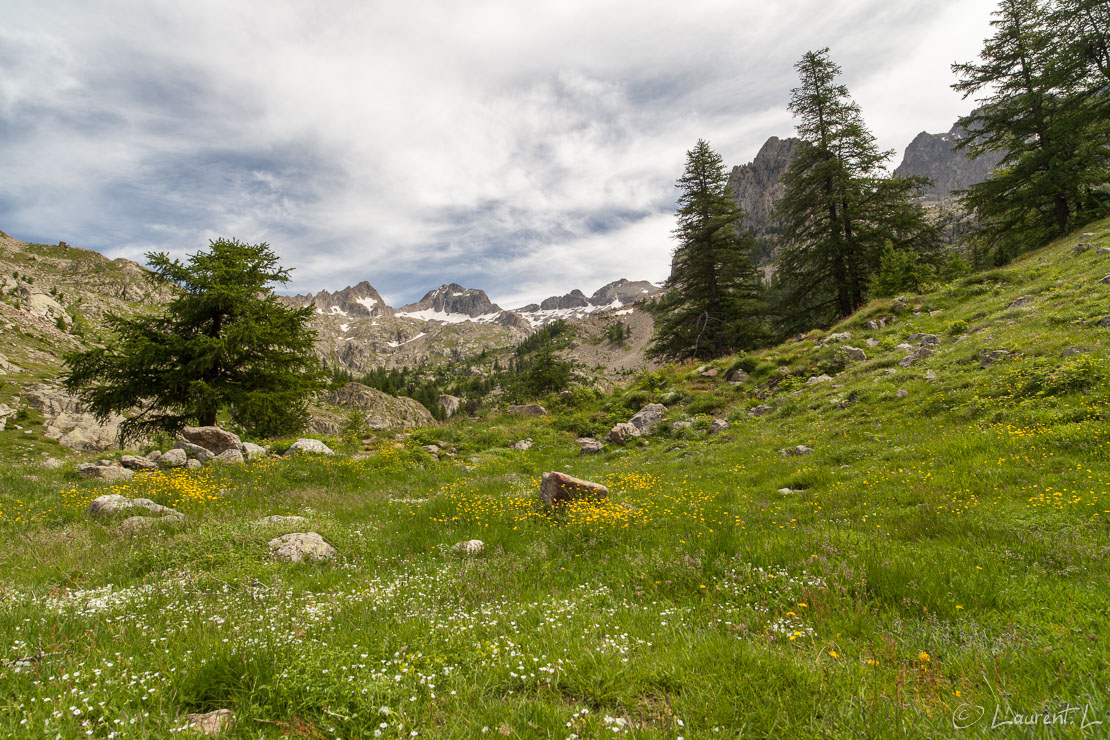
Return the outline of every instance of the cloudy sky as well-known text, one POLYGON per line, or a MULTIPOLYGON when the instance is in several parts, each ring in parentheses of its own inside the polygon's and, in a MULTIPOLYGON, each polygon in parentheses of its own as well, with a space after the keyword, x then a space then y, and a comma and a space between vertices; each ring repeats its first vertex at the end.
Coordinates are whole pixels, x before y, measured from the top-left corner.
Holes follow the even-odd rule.
POLYGON ((393 306, 415 300, 428 289, 452 281, 483 289, 507 308, 579 287, 587 292, 620 277, 661 281, 668 273, 675 190, 686 150, 705 137, 730 165, 750 161, 768 136, 793 134, 786 103, 796 81, 793 65, 805 51, 827 46, 881 144, 899 151, 920 131, 943 132, 971 106, 950 89, 950 63, 976 57, 996 0, 555 0, 410 0, 403 2, 335 0, 0 1, 0 228, 22 240, 70 244, 142 261, 145 251, 194 252, 219 235, 270 243, 293 273, 295 292, 334 289, 368 279, 393 306))

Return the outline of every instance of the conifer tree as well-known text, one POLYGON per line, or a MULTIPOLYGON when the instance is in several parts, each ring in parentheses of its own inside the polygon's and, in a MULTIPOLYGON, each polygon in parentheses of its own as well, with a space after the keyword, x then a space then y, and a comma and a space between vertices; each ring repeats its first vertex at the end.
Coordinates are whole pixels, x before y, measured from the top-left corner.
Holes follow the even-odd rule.
POLYGON ((1097 216, 1103 211, 1093 191, 1106 182, 1110 160, 1105 84, 1106 25, 1088 25, 1090 18, 1106 18, 1103 6, 1082 0, 1063 1, 1055 9, 1045 0, 1002 0, 993 20, 994 35, 986 40, 978 61, 952 66, 959 79, 953 86, 967 97, 979 94, 977 109, 959 122, 971 134, 958 145, 974 158, 992 150, 1004 153, 1002 161, 988 180, 973 186, 963 193, 963 203, 979 220, 974 236, 980 253, 990 254, 996 263, 1005 262, 1019 252, 1040 245, 1097 216), (1069 39, 1070 27, 1078 36, 1069 39))
POLYGON ((685 169, 675 186, 681 189, 673 234, 678 243, 673 253, 671 274, 665 284, 666 294, 654 305, 655 333, 648 352, 655 357, 679 359, 690 357, 710 358, 756 345, 764 337, 759 318, 761 307, 761 283, 750 262, 750 253, 755 241, 742 229, 743 213, 727 189, 728 177, 721 158, 705 140, 699 140, 694 148, 687 152, 685 169))
POLYGON ((830 60, 828 48, 806 53, 796 66, 801 82, 791 93, 790 111, 795 115, 800 144, 783 179, 784 195, 777 209, 783 224, 784 246, 778 258, 776 280, 786 330, 804 329, 849 315, 864 303, 872 276, 878 271, 885 247, 912 252, 915 260, 934 252, 939 240, 937 228, 929 223, 922 207, 912 200, 926 181, 922 178, 891 178, 884 167, 894 152, 880 150, 846 87, 837 81, 842 69, 830 60))
POLYGON ((160 431, 174 433, 189 424, 213 425, 220 411, 227 409, 233 421, 261 435, 298 431, 306 421, 308 396, 322 387, 326 378, 313 352, 315 333, 307 325, 312 308, 293 309, 279 302, 270 285, 288 282, 289 276, 267 244, 251 245, 221 238, 183 263, 162 253, 148 253, 151 282, 171 285, 177 294, 161 313, 132 317, 108 316, 108 324, 114 335, 105 346, 67 355, 65 383, 100 421, 115 413, 132 414, 120 426, 120 444, 160 431))

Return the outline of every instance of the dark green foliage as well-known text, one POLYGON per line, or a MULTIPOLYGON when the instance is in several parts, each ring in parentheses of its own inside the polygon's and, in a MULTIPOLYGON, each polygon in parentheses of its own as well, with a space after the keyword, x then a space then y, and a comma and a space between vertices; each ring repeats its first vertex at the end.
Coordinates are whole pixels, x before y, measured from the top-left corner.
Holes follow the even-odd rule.
POLYGON ((653 307, 655 334, 648 352, 654 357, 681 359, 690 357, 711 358, 756 345, 763 340, 761 283, 749 260, 754 241, 742 230, 743 214, 727 189, 727 176, 720 156, 702 139, 687 154, 686 169, 675 185, 682 190, 678 201, 677 226, 673 233, 679 243, 673 253, 672 270, 665 286, 667 292, 653 307))
POLYGON ((872 276, 879 270, 885 247, 915 255, 914 261, 937 250, 940 234, 914 198, 926 181, 921 178, 890 178, 884 166, 894 152, 880 150, 846 87, 836 82, 842 69, 830 60, 827 49, 807 53, 797 65, 801 85, 792 91, 790 109, 796 119, 801 144, 782 180, 786 191, 777 209, 784 226, 784 243, 776 276, 785 331, 790 332, 828 323, 851 314, 865 302, 872 276))
POLYGON ((530 354, 520 358, 514 364, 512 374, 506 381, 504 386, 509 400, 514 401, 534 400, 544 395, 565 390, 570 384, 573 365, 554 354, 554 348, 550 344, 541 346, 530 354))
POLYGON ((514 351, 514 357, 519 358, 546 347, 557 349, 565 347, 570 341, 573 334, 572 328, 566 321, 559 319, 543 326, 530 336, 521 341, 514 351))
POLYGON ((228 410, 233 421, 261 436, 298 431, 306 420, 308 396, 321 387, 323 374, 313 353, 315 333, 306 325, 312 309, 290 309, 276 299, 271 284, 288 282, 289 276, 267 244, 250 245, 233 240, 210 241, 209 249, 192 255, 183 263, 162 253, 148 253, 152 282, 174 284, 178 293, 162 313, 132 318, 110 315, 107 322, 114 336, 104 347, 67 355, 64 382, 99 419, 136 410, 120 427, 121 443, 160 431, 174 433, 187 424, 214 425, 219 411, 228 410))
POLYGON ((1107 99, 1107 3, 1088 0, 1002 0, 992 23, 996 33, 984 42, 979 61, 952 66, 959 79, 953 86, 967 97, 978 94, 978 108, 959 122, 976 135, 959 143, 973 158, 992 151, 1004 152, 1003 160, 989 179, 966 190, 962 202, 980 221, 973 235, 979 262, 997 265, 1108 212, 1108 199, 1103 187, 1110 175, 1110 110, 1107 99))
POLYGON ((919 292, 935 271, 930 265, 921 262, 919 254, 905 250, 897 250, 888 243, 883 249, 880 259, 879 269, 870 282, 870 292, 875 297, 890 297, 904 292, 915 293, 919 292))
POLYGON ((621 346, 631 337, 631 329, 622 322, 619 321, 608 327, 606 331, 605 336, 608 342, 614 345, 621 346))

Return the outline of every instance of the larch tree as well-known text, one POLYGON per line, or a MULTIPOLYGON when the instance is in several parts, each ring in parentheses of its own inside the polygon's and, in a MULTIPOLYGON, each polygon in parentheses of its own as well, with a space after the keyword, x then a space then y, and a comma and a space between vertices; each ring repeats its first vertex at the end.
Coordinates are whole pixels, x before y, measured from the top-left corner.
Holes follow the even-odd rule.
POLYGON ((252 245, 221 238, 183 263, 162 253, 148 253, 151 281, 172 286, 176 295, 162 311, 130 317, 110 315, 107 323, 113 335, 105 346, 66 355, 64 385, 81 399, 95 416, 102 420, 117 412, 128 416, 119 429, 121 445, 156 432, 174 433, 189 424, 215 425, 219 413, 226 410, 234 422, 261 435, 298 431, 306 422, 308 397, 323 386, 324 375, 314 352, 315 333, 307 324, 312 308, 295 309, 279 302, 271 286, 288 282, 289 276, 267 244, 252 245))
POLYGON ((784 195, 776 211, 783 224, 783 246, 777 260, 776 285, 785 329, 789 331, 832 322, 853 312, 865 302, 872 276, 878 271, 885 249, 913 251, 915 259, 935 252, 939 241, 938 232, 914 198, 926 181, 922 178, 891 178, 884 167, 894 152, 880 150, 846 87, 837 81, 842 69, 830 59, 828 48, 807 53, 796 65, 801 84, 791 92, 790 110, 794 114, 801 143, 783 177, 784 195))
POLYGON ((699 140, 693 149, 687 152, 685 170, 675 184, 680 190, 674 235, 678 243, 673 253, 671 272, 665 284, 665 294, 654 306, 655 334, 648 351, 652 356, 675 359, 715 357, 757 345, 765 337, 760 317, 762 305, 762 284, 750 261, 750 253, 755 242, 743 228, 744 214, 727 188, 728 177, 721 158, 705 140, 699 140))

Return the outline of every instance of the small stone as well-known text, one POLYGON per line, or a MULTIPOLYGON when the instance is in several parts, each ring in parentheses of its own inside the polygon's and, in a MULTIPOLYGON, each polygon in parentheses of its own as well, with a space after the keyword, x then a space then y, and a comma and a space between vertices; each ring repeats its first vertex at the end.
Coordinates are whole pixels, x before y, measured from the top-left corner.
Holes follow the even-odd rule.
POLYGON ((795 491, 789 487, 786 487, 778 489, 778 493, 786 495, 795 493, 795 491))
POLYGON ((1103 284, 1110 284, 1110 274, 1109 274, 1099 281, 1103 284))
POLYGON ((334 547, 328 543, 316 532, 285 534, 268 542, 268 546, 272 554, 276 559, 291 563, 301 562, 307 559, 321 561, 333 559, 337 553, 334 547))
POLYGON ((912 346, 914 345, 934 348, 940 346, 940 338, 934 334, 926 334, 919 333, 910 335, 907 339, 907 343, 912 346))
POLYGON ((52 470, 58 469, 64 466, 64 461, 56 458, 46 458, 42 464, 44 468, 52 470))
POLYGON ((927 371, 923 377, 927 380, 932 381, 937 379, 937 374, 932 371, 927 371))
POLYGON ((718 368, 711 368, 701 373, 701 376, 707 378, 714 378, 718 376, 719 372, 718 368))
POLYGON ((298 524, 307 521, 305 517, 294 515, 272 515, 255 521, 254 525, 259 526, 263 526, 283 524, 298 524))
POLYGON ((1101 248, 1096 251, 1096 255, 1103 255, 1110 254, 1110 248, 1106 247, 1102 247, 1104 248, 1101 248))
POLYGON ((739 385, 746 381, 749 377, 748 373, 741 369, 737 368, 729 372, 726 377, 726 382, 733 385, 739 385))
POLYGON ((238 449, 229 449, 215 456, 214 460, 228 464, 242 464, 245 460, 242 452, 238 449))
POLYGON ((186 441, 206 449, 212 456, 216 456, 231 448, 242 452, 243 446, 239 436, 215 426, 187 427, 182 430, 181 435, 186 441))
POLYGON ((156 462, 152 461, 145 457, 141 457, 130 455, 124 455, 120 457, 120 462, 123 467, 134 470, 154 470, 158 468, 156 462))
POLYGON ((1021 307, 1027 305, 1031 301, 1031 297, 1023 295, 1014 300, 1010 305, 1008 309, 1013 309, 1021 307))
POLYGON ((885 377, 888 377, 896 374, 898 369, 892 368, 887 368, 882 370, 880 374, 885 377))
POLYGON ((510 449, 521 451, 528 451, 532 446, 534 442, 530 439, 522 439, 510 445, 510 449))
POLYGON ((777 372, 781 375, 790 375, 792 370, 787 366, 781 366, 777 368, 777 372))
POLYGON ((806 383, 808 385, 814 385, 831 381, 834 379, 832 377, 826 374, 823 374, 819 376, 814 376, 809 378, 806 383))
POLYGON ((157 462, 158 466, 163 469, 183 468, 188 462, 188 458, 184 449, 176 448, 167 451, 160 456, 157 462))
POLYGON ((899 398, 904 398, 909 396, 909 392, 905 389, 898 389, 895 395, 899 398))
POLYGON ((206 448, 185 440, 178 440, 175 449, 180 449, 184 451, 188 459, 195 459, 202 464, 206 463, 215 455, 206 448))
POLYGON ((982 351, 979 356, 981 367, 985 369, 991 367, 999 361, 1010 356, 1010 351, 1002 349, 990 351, 982 351))
POLYGON ((250 442, 243 442, 243 452, 247 459, 253 459, 265 456, 267 451, 264 447, 250 442))
POLYGON ((753 417, 760 417, 769 413, 773 410, 771 406, 765 405, 759 405, 749 410, 749 415, 753 417))
POLYGON ((541 404, 526 404, 524 405, 516 405, 508 407, 508 414, 516 416, 529 416, 533 417, 548 416, 547 410, 541 404))
POLYGON ((639 436, 639 430, 635 427, 628 423, 617 423, 610 431, 605 438, 605 442, 612 444, 624 444, 631 438, 639 436))
POLYGON ((599 454, 603 451, 604 447, 601 441, 591 438, 581 438, 576 440, 580 447, 580 455, 599 454))
POLYGON ((1110 315, 1099 322, 1099 326, 1103 328, 1110 328, 1110 315))
POLYGON ((195 458, 193 458, 186 461, 185 469, 192 471, 198 470, 202 468, 203 466, 200 460, 195 458))
POLYGON ((638 430, 639 435, 650 435, 662 420, 667 409, 661 404, 653 403, 645 406, 630 419, 628 423, 638 430))
POLYGON ((714 419, 711 423, 708 430, 708 434, 715 434, 729 428, 729 422, 723 419, 714 419))
POLYGON ((549 508, 558 504, 583 499, 607 499, 609 494, 608 488, 596 483, 576 478, 560 472, 545 472, 542 477, 539 495, 542 502, 549 508))
POLYGON ((877 347, 880 343, 878 339, 874 338, 870 338, 866 339, 867 348, 873 348, 877 347))
POLYGON ((912 366, 922 359, 929 357, 933 355, 933 350, 925 346, 921 346, 903 359, 898 363, 902 367, 907 368, 912 366))
POLYGON ((481 555, 484 551, 484 542, 476 539, 461 541, 452 546, 452 551, 466 555, 481 555))
POLYGON ((149 499, 143 498, 136 498, 132 499, 118 494, 107 494, 94 499, 89 505, 87 511, 88 515, 94 518, 106 517, 121 512, 138 508, 144 509, 154 514, 177 518, 184 516, 172 508, 160 505, 149 499))
POLYGON ((195 732, 209 736, 217 736, 230 729, 235 722, 235 715, 232 711, 225 709, 219 709, 206 713, 192 713, 187 715, 185 719, 186 724, 195 732))
POLYGON ((292 444, 285 453, 286 458, 302 454, 311 454, 334 455, 335 453, 325 444, 319 440, 306 438, 301 438, 292 444))
POLYGON ((99 479, 109 481, 129 480, 133 477, 134 472, 117 464, 83 463, 76 466, 76 471, 82 478, 91 479, 99 479))
POLYGON ((803 445, 799 445, 795 447, 779 450, 778 454, 785 457, 790 456, 804 456, 812 454, 814 452, 813 448, 803 445))
POLYGON ((826 337, 822 344, 826 346, 831 344, 842 343, 851 340, 852 336, 850 332, 833 333, 826 337))
POLYGON ((850 346, 842 346, 837 351, 838 355, 847 361, 852 362, 859 362, 866 361, 867 357, 865 351, 861 348, 850 346))
POLYGON ((676 421, 671 424, 672 431, 678 432, 687 429, 691 428, 693 424, 691 421, 676 421))
POLYGON ((1078 355, 1083 354, 1088 351, 1086 347, 1072 347, 1065 349, 1062 353, 1062 357, 1070 357, 1078 355))

